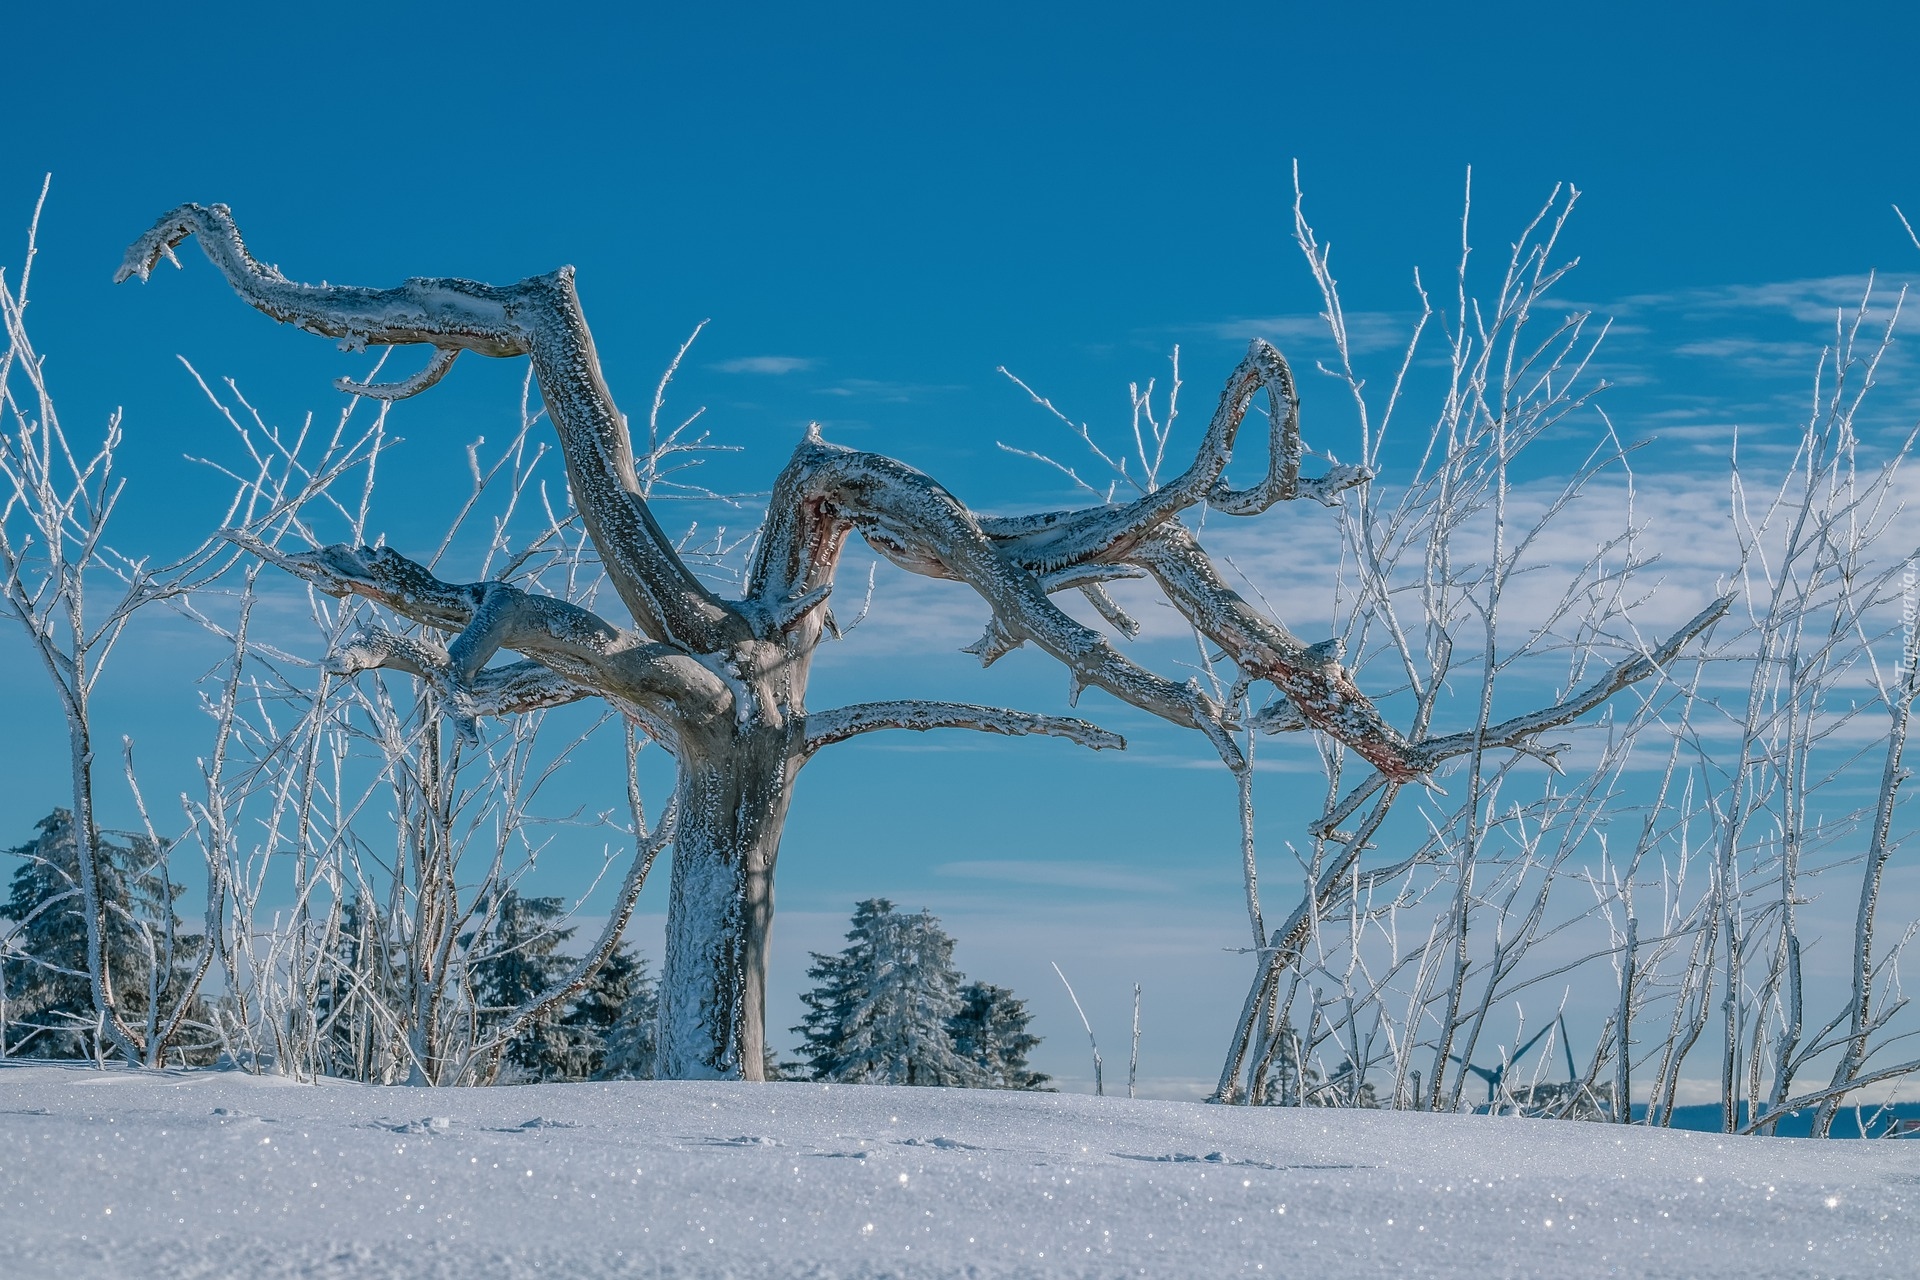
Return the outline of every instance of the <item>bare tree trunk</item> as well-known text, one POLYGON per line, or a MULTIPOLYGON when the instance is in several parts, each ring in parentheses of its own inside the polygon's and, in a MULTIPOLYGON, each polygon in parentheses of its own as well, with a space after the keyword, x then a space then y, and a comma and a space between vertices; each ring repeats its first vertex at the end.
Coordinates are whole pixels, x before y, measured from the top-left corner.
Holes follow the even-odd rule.
POLYGON ((660 990, 659 1075, 675 1079, 731 1078, 762 1079, 765 1047, 764 1018, 775 865, 798 762, 790 733, 749 726, 714 754, 682 759, 678 786, 679 816, 675 837, 665 953, 660 990))
MULTIPOLYGON (((105 944, 106 908, 99 881, 98 835, 94 820, 91 730, 84 696, 68 702, 73 829, 86 938, 86 964, 95 1013, 107 1037, 130 1064, 140 1065, 147 1055, 123 1021, 117 1002, 105 944)), ((76 685, 84 688, 85 668, 76 669, 76 685)))
MULTIPOLYGON (((1920 669, 1909 668, 1894 695, 1893 722, 1887 745, 1882 779, 1873 814, 1857 912, 1852 959, 1852 993, 1847 1009, 1849 1032, 1829 1086, 1836 1091, 1857 1077, 1868 1056, 1868 1038, 1875 1024, 1870 1005, 1873 992, 1874 965, 1872 958, 1873 935, 1885 866, 1896 845, 1891 836, 1893 814, 1899 788, 1908 775, 1902 764, 1916 700, 1920 698, 1920 669)), ((1844 1094, 1837 1091, 1822 1101, 1813 1125, 1812 1136, 1826 1137, 1844 1094)))

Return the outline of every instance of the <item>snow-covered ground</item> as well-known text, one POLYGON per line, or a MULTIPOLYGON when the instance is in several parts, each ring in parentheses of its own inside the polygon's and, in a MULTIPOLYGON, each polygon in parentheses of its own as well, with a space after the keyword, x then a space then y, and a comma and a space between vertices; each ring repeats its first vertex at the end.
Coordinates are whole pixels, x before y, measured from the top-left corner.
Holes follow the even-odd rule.
POLYGON ((1096 1276, 1840 1276, 1920 1274, 1920 1142, 1807 1143, 1481 1117, 1226 1108, 1078 1096, 810 1085, 582 1084, 433 1092, 332 1083, 314 1087, 232 1073, 137 1074, 63 1066, 0 1066, 0 1277, 271 1277, 1096 1276))

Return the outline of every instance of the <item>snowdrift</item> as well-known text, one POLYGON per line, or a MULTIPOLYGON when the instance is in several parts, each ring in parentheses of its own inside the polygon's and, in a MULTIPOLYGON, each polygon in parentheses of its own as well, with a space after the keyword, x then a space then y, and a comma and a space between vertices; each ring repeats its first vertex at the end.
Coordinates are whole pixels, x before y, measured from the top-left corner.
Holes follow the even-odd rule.
POLYGON ((1230 1108, 1059 1095, 788 1084, 621 1083, 430 1091, 329 1083, 313 1086, 219 1071, 159 1074, 13 1063, 0 1068, 0 1274, 9 1277, 705 1277, 1514 1276, 1913 1276, 1920 1261, 1920 1145, 1901 1141, 1813 1143, 1484 1117, 1230 1108))

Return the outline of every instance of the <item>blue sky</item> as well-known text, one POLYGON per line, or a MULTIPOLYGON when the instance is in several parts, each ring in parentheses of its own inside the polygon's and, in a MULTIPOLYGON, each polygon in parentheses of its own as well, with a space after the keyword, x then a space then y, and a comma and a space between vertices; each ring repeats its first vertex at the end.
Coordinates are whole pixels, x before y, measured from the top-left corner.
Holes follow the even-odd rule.
MULTIPOLYGON (((1642 467, 1671 493, 1720 493, 1732 426, 1761 441, 1793 421, 1835 306, 1855 297, 1868 270, 1920 276, 1920 259, 1889 206, 1920 210, 1911 67, 1920 20, 1911 6, 1732 4, 777 6, 479 5, 197 6, 189 16, 133 5, 10 14, 0 104, 12 126, 0 155, 0 244, 18 244, 44 173, 53 173, 30 317, 70 428, 83 433, 123 406, 132 488, 118 541, 162 554, 196 540, 219 516, 219 485, 181 456, 222 448, 221 428, 175 357, 238 382, 270 418, 338 411, 329 381, 353 360, 244 310, 195 254, 144 289, 108 285, 123 246, 161 211, 186 199, 230 204, 257 253, 294 276, 376 284, 424 273, 507 281, 573 262, 614 394, 635 414, 686 332, 711 317, 674 393, 739 453, 714 460, 717 488, 761 489, 811 418, 838 441, 900 455, 986 510, 1059 501, 1060 486, 995 442, 1065 450, 1065 437, 995 370, 1004 364, 1079 419, 1123 429, 1127 382, 1158 375, 1178 342, 1190 393, 1205 402, 1254 330, 1310 355, 1317 298, 1290 236, 1294 161, 1350 308, 1373 326, 1369 358, 1389 361, 1413 305, 1411 270, 1441 282, 1457 254, 1462 184, 1472 165, 1478 244, 1493 257, 1558 182, 1584 192, 1567 244, 1583 260, 1562 295, 1616 319, 1606 404, 1625 435, 1660 437, 1642 467)), ((782 860, 781 1019, 805 948, 832 944, 854 898, 883 893, 946 916, 972 972, 1019 987, 1043 1014, 1046 1069, 1072 1074, 1077 1033, 1044 961, 1065 966, 1117 1041, 1132 981, 1147 982, 1149 1073, 1171 1080, 1208 1075, 1240 995, 1240 921, 1230 781, 1178 736, 1145 728, 1135 761, 1088 757, 1057 743, 862 742, 808 771, 782 860)), ((845 655, 824 658, 814 703, 926 692, 1052 708, 1065 682, 1041 661, 1011 660, 983 676, 952 650, 972 616, 902 587, 845 655)), ((520 370, 467 361, 435 392, 398 410, 409 493, 388 499, 383 525, 402 548, 438 524, 431 480, 457 466, 466 440, 512 422, 520 370)), ((199 729, 185 683, 216 657, 162 627, 108 677, 108 733, 137 736, 162 794, 187 785, 199 729)), ((13 844, 60 795, 54 709, 33 675, 11 659, 0 684, 12 722, 0 750, 0 839, 13 844)), ((1343 448, 1337 395, 1307 382, 1308 438, 1343 448)), ((1296 816, 1282 787, 1268 808, 1277 840, 1296 816)))

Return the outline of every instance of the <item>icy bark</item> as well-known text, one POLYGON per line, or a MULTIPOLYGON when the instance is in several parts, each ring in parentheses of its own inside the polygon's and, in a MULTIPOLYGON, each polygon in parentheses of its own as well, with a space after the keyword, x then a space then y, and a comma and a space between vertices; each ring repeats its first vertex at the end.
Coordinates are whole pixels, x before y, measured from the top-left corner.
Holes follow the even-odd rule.
POLYGON ((939 728, 962 728, 1014 736, 1037 734, 1062 737, 1094 749, 1125 749, 1125 740, 1118 735, 1082 720, 981 706, 912 700, 899 700, 852 705, 809 716, 805 748, 808 753, 859 734, 887 728, 926 731, 939 728))
POLYGON ((662 1078, 763 1078, 767 963, 773 912, 773 876, 795 776, 807 757, 803 695, 812 647, 751 639, 708 657, 702 668, 728 691, 728 700, 695 717, 676 715, 677 821, 660 996, 657 1070, 662 1078))
POLYGON ((773 910, 773 876, 797 758, 795 736, 776 730, 747 734, 725 751, 682 760, 678 788, 680 815, 675 839, 659 1017, 658 1074, 671 1079, 760 1078, 764 1058, 766 969, 773 910))

